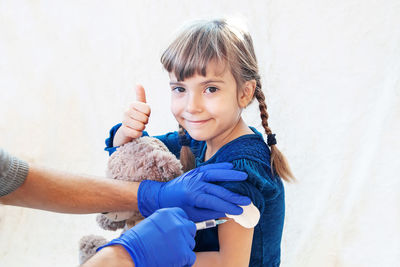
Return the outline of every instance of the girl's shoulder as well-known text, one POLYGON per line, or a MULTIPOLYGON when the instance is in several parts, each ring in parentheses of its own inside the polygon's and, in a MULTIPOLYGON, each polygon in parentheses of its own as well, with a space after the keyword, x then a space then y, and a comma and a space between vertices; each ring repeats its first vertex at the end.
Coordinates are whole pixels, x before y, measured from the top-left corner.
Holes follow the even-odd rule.
POLYGON ((235 160, 241 159, 245 159, 263 164, 268 164, 270 157, 270 150, 264 140, 262 135, 255 128, 251 127, 254 133, 255 134, 247 134, 239 137, 226 144, 214 155, 218 162, 223 161, 227 161, 231 162, 235 160))
POLYGON ((216 183, 233 192, 250 197, 255 206, 263 213, 267 202, 273 201, 285 193, 282 181, 278 175, 272 174, 269 162, 265 163, 260 160, 255 161, 247 158, 243 158, 241 159, 237 159, 230 161, 233 165, 233 169, 247 173, 248 177, 245 181, 235 182, 218 182, 216 183))
POLYGON ((282 193, 283 193, 283 185, 281 179, 276 174, 272 172, 270 162, 270 150, 268 146, 265 142, 261 134, 255 129, 251 127, 254 133, 252 134, 244 135, 228 143, 215 153, 215 155, 205 162, 201 162, 199 158, 197 158, 196 166, 199 166, 207 164, 223 162, 231 162, 233 165, 235 170, 246 172, 248 176, 247 180, 240 182, 224 182, 219 184, 232 191, 240 194, 249 196, 257 207, 261 210, 263 210, 265 202, 274 199, 282 193))
POLYGON ((250 127, 254 133, 250 134, 243 135, 229 142, 223 146, 209 159, 205 162, 201 161, 206 150, 204 146, 201 155, 197 159, 196 165, 203 165, 212 163, 225 162, 241 162, 242 166, 246 166, 248 168, 253 168, 257 169, 261 167, 263 168, 270 169, 270 150, 263 138, 262 134, 252 127, 250 127))

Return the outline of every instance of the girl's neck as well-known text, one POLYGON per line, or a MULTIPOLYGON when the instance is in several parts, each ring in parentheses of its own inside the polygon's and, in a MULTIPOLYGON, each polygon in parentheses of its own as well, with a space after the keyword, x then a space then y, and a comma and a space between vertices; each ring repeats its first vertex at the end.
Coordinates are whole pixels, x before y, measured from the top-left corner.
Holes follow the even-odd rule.
POLYGON ((229 142, 241 136, 248 134, 253 134, 253 131, 246 125, 242 119, 241 117, 235 126, 234 126, 229 130, 225 132, 219 136, 212 139, 212 140, 206 140, 207 146, 204 161, 206 161, 212 157, 220 148, 229 142))

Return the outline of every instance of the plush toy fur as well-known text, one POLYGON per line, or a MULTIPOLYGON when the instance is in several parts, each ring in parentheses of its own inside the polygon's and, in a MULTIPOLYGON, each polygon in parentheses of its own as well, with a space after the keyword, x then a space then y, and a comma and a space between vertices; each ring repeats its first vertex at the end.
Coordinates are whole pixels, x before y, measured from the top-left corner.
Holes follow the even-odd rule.
MULTIPOLYGON (((141 182, 139 181, 146 180, 168 181, 182 174, 181 165, 179 161, 167 148, 162 142, 155 138, 149 137, 143 137, 134 140, 118 148, 109 159, 106 174, 107 178, 120 180, 141 182)), ((106 230, 112 230, 123 229, 123 232, 130 228, 144 218, 141 215, 138 211, 115 211, 97 215, 96 220, 100 227, 106 230)), ((80 240, 79 248, 80 252, 79 259, 82 264, 95 254, 97 248, 109 242, 104 237, 91 235, 85 236, 80 240)))

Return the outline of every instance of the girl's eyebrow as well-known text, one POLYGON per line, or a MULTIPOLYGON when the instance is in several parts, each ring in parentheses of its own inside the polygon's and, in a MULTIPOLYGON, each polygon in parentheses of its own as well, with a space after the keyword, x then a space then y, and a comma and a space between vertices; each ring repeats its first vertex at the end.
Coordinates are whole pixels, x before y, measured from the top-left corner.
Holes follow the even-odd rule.
MULTIPOLYGON (((207 80, 202 82, 201 81, 200 85, 203 85, 211 83, 226 83, 222 80, 207 80)), ((170 82, 170 85, 184 85, 184 83, 180 82, 170 82)))
POLYGON ((170 85, 183 85, 183 83, 179 82, 170 82, 170 85))
POLYGON ((224 81, 222 80, 207 80, 200 83, 202 85, 210 83, 224 83, 224 81))

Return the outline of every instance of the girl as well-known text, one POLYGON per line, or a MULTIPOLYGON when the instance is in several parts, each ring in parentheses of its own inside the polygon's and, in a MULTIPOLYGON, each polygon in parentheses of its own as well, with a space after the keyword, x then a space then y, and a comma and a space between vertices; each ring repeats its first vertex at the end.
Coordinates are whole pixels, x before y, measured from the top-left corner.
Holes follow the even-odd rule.
MULTIPOLYGON (((268 115, 251 37, 248 33, 222 20, 214 20, 195 23, 185 29, 166 50, 161 57, 161 62, 169 74, 171 91, 171 110, 179 124, 179 131, 157 136, 181 161, 185 171, 206 164, 221 162, 231 162, 237 170, 245 171, 249 178, 243 182, 225 182, 220 184, 231 191, 249 196, 262 215, 255 229, 247 229, 231 220, 214 228, 198 231, 196 235, 196 266, 280 266, 280 247, 284 218, 284 190, 281 179, 290 180, 294 178, 284 157, 276 146, 276 139, 268 125, 268 115), (267 136, 267 145, 263 139, 262 134, 252 127, 248 127, 241 117, 241 112, 255 97, 258 101, 262 125, 267 136)), ((137 100, 124 115, 124 120, 110 131, 111 136, 106 140, 107 148, 112 154, 116 147, 142 135, 150 113, 150 107, 146 104, 144 90, 140 85, 137 89, 137 100)))

